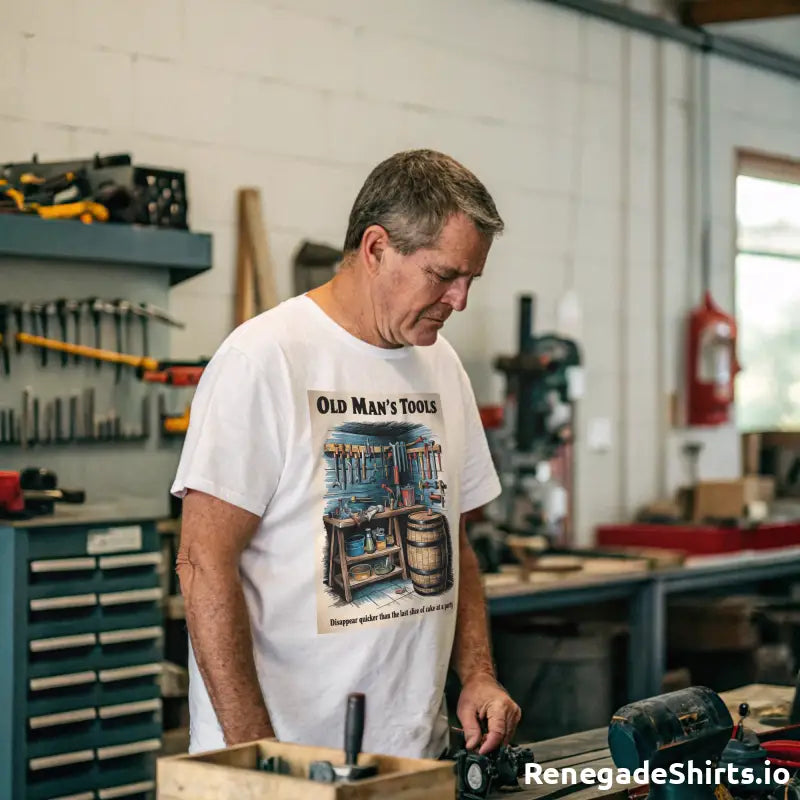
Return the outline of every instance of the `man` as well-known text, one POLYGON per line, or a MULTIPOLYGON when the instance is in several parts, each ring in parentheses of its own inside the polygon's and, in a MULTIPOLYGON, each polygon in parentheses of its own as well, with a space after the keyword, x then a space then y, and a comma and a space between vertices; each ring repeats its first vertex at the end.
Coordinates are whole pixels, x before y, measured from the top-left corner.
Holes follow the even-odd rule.
POLYGON ((351 209, 341 269, 329 283, 249 320, 230 335, 209 364, 198 387, 173 492, 184 497, 179 573, 190 639, 191 751, 197 752, 264 737, 341 748, 346 694, 357 690, 367 695, 364 751, 435 759, 446 749, 448 728, 443 696, 448 665, 453 665, 463 686, 456 711, 469 746, 488 752, 511 740, 521 711, 496 681, 488 641, 484 599, 476 558, 465 536, 463 514, 492 500, 500 491, 469 381, 453 349, 438 333, 451 313, 465 309, 470 285, 481 275, 493 237, 504 228, 491 196, 474 175, 444 154, 423 150, 397 154, 373 169, 351 209))

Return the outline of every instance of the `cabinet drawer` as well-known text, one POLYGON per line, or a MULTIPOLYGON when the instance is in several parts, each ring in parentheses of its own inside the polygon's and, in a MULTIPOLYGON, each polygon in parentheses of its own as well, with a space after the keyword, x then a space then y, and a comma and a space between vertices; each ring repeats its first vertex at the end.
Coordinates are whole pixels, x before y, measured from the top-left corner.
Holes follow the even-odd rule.
MULTIPOLYGON (((61 714, 45 715, 33 719, 41 721, 42 726, 36 729, 28 728, 27 745, 27 756, 33 760, 66 751, 103 748, 109 751, 111 759, 117 757, 111 748, 127 746, 133 743, 161 738, 162 729, 160 703, 156 706, 158 698, 146 701, 148 709, 101 719, 99 715, 100 709, 81 709, 61 714)), ((120 753, 128 754, 126 749, 120 753)))
POLYGON ((28 767, 26 800, 48 800, 81 795, 88 792, 94 794, 94 788, 97 784, 96 777, 96 763, 94 749, 87 748, 83 750, 75 750, 56 756, 54 760, 47 756, 36 759, 29 759, 28 767))
POLYGON ((82 556, 96 557, 110 555, 158 550, 160 546, 158 534, 154 522, 81 525, 60 526, 30 529, 29 534, 29 553, 31 558, 37 560, 65 558, 74 558, 82 556))
MULTIPOLYGON (((158 750, 154 750, 117 759, 108 759, 96 762, 98 792, 107 789, 114 789, 133 784, 154 781, 156 773, 156 759, 159 754, 158 750)), ((140 796, 135 791, 130 800, 140 800, 140 796)), ((144 793, 144 797, 150 800, 152 796, 144 793)))
POLYGON ((60 712, 34 716, 29 717, 28 724, 30 730, 39 730, 83 723, 95 720, 98 716, 98 710, 93 706, 60 712))
POLYGON ((28 677, 33 678, 46 677, 61 674, 75 673, 95 667, 97 655, 97 633, 82 633, 62 636, 50 636, 33 639, 28 643, 29 652, 28 661, 28 677))
POLYGON ((89 587, 94 581, 97 568, 97 559, 91 556, 80 556, 71 558, 53 558, 35 559, 29 562, 28 586, 31 596, 45 596, 49 594, 64 593, 64 586, 89 587))
POLYGON ((83 671, 28 679, 28 716, 38 716, 98 705, 99 689, 97 674, 95 670, 83 670, 83 671))
POLYGON ((161 749, 161 739, 155 737, 132 742, 127 742, 123 744, 111 745, 97 748, 96 754, 98 760, 108 763, 133 756, 156 752, 161 749))
POLYGON ((28 601, 28 638, 33 640, 91 632, 97 629, 100 619, 98 595, 92 592, 78 593, 32 598, 28 601))
POLYGON ((122 703, 133 702, 155 698, 160 698, 160 684, 159 680, 162 672, 162 665, 160 661, 152 661, 147 663, 132 665, 111 669, 101 669, 98 673, 99 700, 98 705, 109 706, 122 703))
POLYGON ((156 785, 154 780, 147 780, 109 788, 97 790, 97 800, 138 800, 142 795, 154 791, 156 785))
POLYGON ((147 715, 161 712, 161 701, 159 697, 147 700, 98 707, 97 714, 101 720, 106 720, 123 718, 141 715, 147 715))
POLYGON ((106 609, 123 606, 132 606, 156 602, 160 602, 163 596, 163 590, 159 587, 153 587, 151 588, 135 589, 131 590, 114 592, 105 592, 100 594, 98 598, 100 606, 106 611, 106 609))
POLYGON ((109 629, 113 627, 131 627, 145 625, 161 625, 163 621, 162 603, 163 591, 159 586, 153 586, 148 588, 100 593, 98 597, 100 608, 102 629, 109 629))
POLYGON ((114 592, 134 589, 154 587, 159 585, 159 572, 162 562, 162 554, 158 551, 145 552, 99 557, 98 562, 101 592, 114 592))
POLYGON ((88 748, 80 750, 71 750, 53 755, 35 757, 28 760, 28 767, 31 772, 41 772, 93 762, 95 754, 93 749, 88 748))
POLYGON ((89 750, 102 742, 96 708, 81 709, 55 714, 37 716, 30 719, 27 734, 27 753, 29 761, 34 761, 67 751, 78 751, 89 750), (32 728, 31 723, 36 721, 41 727, 32 728))

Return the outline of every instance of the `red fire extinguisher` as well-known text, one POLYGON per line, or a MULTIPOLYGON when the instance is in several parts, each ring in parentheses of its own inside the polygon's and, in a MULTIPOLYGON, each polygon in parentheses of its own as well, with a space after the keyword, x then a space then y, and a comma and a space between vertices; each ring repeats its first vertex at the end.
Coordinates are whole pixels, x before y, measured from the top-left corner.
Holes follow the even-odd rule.
POLYGON ((724 312, 713 302, 710 293, 706 291, 703 304, 691 311, 689 322, 688 353, 687 365, 688 379, 688 425, 711 426, 723 424, 729 421, 730 406, 734 398, 734 379, 740 368, 736 355, 737 326, 734 317, 724 312))

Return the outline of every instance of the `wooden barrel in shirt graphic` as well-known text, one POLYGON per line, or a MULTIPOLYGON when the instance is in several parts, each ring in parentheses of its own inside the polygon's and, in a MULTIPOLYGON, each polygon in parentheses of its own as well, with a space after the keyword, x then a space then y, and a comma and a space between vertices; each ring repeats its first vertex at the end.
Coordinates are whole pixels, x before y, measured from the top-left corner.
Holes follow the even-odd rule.
POLYGON ((410 514, 408 518, 406 541, 407 547, 407 561, 414 589, 418 594, 428 596, 440 594, 446 590, 447 541, 443 515, 435 512, 425 511, 410 514))

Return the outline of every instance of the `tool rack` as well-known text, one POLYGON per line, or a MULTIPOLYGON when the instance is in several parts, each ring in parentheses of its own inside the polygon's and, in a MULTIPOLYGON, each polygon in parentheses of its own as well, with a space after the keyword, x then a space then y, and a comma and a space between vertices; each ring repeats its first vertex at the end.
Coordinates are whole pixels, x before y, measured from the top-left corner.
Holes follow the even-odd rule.
MULTIPOLYGON (((43 368, 39 351, 10 340, 10 374, 0 373, 2 404, 17 404, 28 386, 40 398, 42 411, 47 400, 90 390, 99 419, 112 407, 125 419, 138 421, 145 436, 127 439, 93 434, 83 423, 74 434, 49 441, 10 442, 0 449, 1 468, 19 471, 34 465, 54 470, 61 485, 85 488, 88 505, 57 509, 55 515, 20 521, 0 520, 0 702, 6 712, 0 716, 0 798, 18 800, 113 800, 151 800, 155 795, 155 760, 161 747, 162 719, 159 677, 164 653, 160 545, 155 522, 169 513, 169 488, 178 461, 179 447, 156 437, 154 386, 142 384, 130 370, 117 383, 114 365, 52 358, 43 368)), ((0 304, 63 297, 122 297, 168 309, 170 287, 211 268, 210 235, 116 224, 93 224, 0 214, 0 272, 3 288, 0 304)), ((153 353, 169 357, 168 330, 159 325, 150 341, 153 353)), ((9 320, 9 335, 16 332, 14 319, 9 320)), ((115 333, 107 324, 104 339, 115 333)))
MULTIPOLYGON (((126 367, 118 379, 116 365, 72 358, 64 361, 54 352, 42 366, 40 349, 23 344, 17 351, 16 319, 7 319, 9 374, 0 373, 0 409, 14 409, 19 427, 26 389, 33 405, 37 401, 39 425, 31 415, 28 428, 35 433, 0 445, 1 468, 19 471, 35 465, 54 470, 61 485, 86 488, 88 502, 119 496, 122 479, 131 495, 160 498, 163 516, 169 512, 168 486, 173 477, 181 441, 157 435, 161 428, 157 395, 167 393, 171 408, 164 408, 165 413, 186 407, 186 398, 180 389, 158 387, 140 380, 133 369, 126 367), (60 400, 62 425, 47 425, 47 410, 60 400)), ((171 287, 211 268, 211 235, 110 223, 86 225, 76 221, 45 220, 21 215, 0 215, 0 273, 3 287, 0 304, 39 303, 56 298, 124 298, 168 310, 171 287)), ((153 356, 168 358, 170 353, 170 328, 151 324, 149 347, 153 356)), ((113 342, 116 332, 112 316, 103 315, 102 347, 113 342)), ((131 347, 136 355, 141 344, 139 323, 131 322, 131 347)), ((83 344, 94 344, 91 318, 84 316, 83 344)), ((61 337, 56 322, 50 334, 61 337)))

